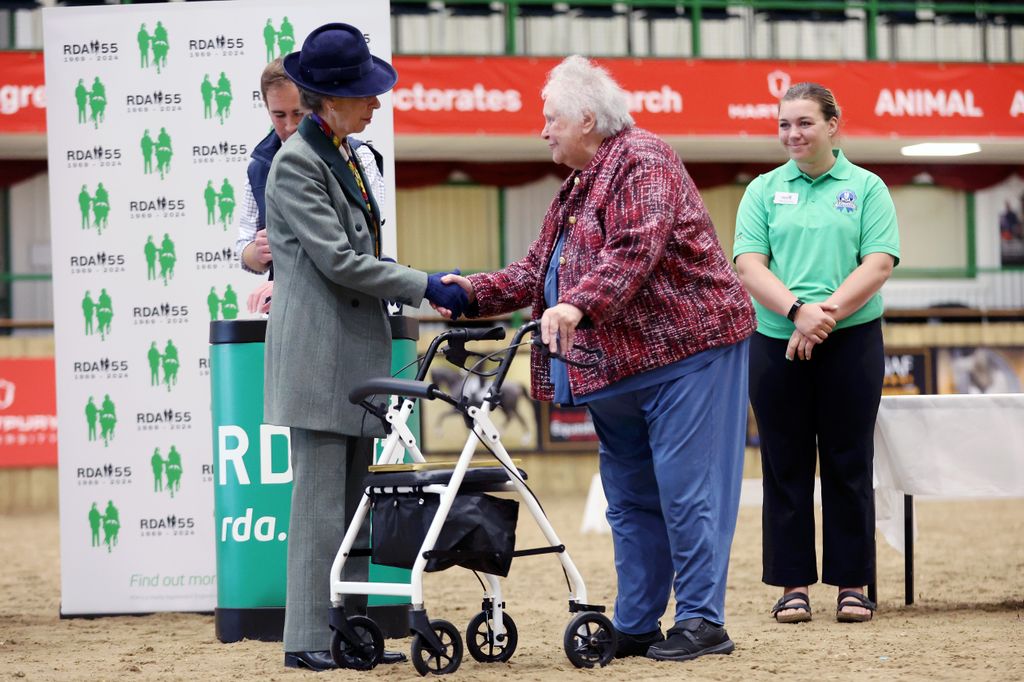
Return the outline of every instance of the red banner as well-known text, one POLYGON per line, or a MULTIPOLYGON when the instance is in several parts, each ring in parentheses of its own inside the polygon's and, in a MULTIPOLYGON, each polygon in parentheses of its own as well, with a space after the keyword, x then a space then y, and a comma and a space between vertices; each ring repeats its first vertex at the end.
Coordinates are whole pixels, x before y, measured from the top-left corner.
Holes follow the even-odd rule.
MULTIPOLYGON (((777 101, 790 84, 810 80, 832 87, 843 109, 843 134, 854 137, 1024 138, 1024 66, 1001 64, 962 64, 866 62, 833 62, 625 59, 600 59, 627 91, 638 124, 658 134, 670 136, 774 136, 777 101)), ((534 136, 542 126, 540 91, 547 73, 560 60, 519 57, 394 57, 394 63, 401 76, 393 94, 396 135, 466 134, 534 136)), ((45 133, 42 52, 0 52, 0 133, 45 133)))
POLYGON ((0 358, 0 468, 56 466, 57 460, 57 431, 55 385, 55 370, 53 358, 0 358))
POLYGON ((0 133, 45 133, 45 97, 43 56, 41 52, 0 52, 0 133))
MULTIPOLYGON (((851 62, 807 62, 599 59, 628 93, 637 124, 658 134, 671 136, 776 135, 777 101, 791 84, 812 80, 832 88, 843 110, 843 135, 863 137, 1024 137, 1024 65, 851 62)), ((399 80, 394 92, 396 134, 468 134, 537 135, 543 124, 540 94, 547 73, 559 60, 516 57, 395 57, 399 80)))

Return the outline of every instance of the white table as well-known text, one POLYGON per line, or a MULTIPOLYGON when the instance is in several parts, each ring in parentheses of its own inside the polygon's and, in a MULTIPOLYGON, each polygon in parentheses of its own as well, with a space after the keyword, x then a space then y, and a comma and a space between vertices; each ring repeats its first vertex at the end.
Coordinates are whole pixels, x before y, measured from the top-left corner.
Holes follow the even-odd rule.
POLYGON ((906 572, 906 604, 913 603, 913 544, 915 529, 913 518, 913 495, 975 498, 1024 497, 1024 394, 978 395, 887 396, 882 398, 874 434, 875 456, 874 462, 876 525, 890 544, 904 552, 906 572))

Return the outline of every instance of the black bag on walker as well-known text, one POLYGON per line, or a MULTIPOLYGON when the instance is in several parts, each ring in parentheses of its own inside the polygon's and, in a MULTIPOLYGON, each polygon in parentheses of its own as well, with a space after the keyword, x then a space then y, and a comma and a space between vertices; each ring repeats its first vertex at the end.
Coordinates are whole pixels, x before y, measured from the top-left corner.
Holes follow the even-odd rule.
MULTIPOLYGON (((429 572, 439 571, 458 565, 466 568, 504 577, 508 575, 513 556, 519 502, 479 493, 457 494, 436 543, 428 558, 425 570, 429 572)), ((435 494, 403 493, 381 493, 374 495, 372 510, 372 561, 377 564, 405 568, 412 568, 433 519, 438 511, 440 496, 435 494)))

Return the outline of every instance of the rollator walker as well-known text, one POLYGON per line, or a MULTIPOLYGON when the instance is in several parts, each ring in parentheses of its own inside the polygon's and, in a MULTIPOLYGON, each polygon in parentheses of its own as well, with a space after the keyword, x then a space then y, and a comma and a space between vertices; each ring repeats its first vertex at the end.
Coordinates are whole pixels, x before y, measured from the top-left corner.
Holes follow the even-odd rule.
MULTIPOLYGON (((518 348, 528 342, 547 350, 540 340, 538 320, 520 326, 509 345, 487 355, 465 349, 466 342, 505 339, 505 329, 452 328, 433 339, 418 368, 415 380, 384 378, 370 380, 355 388, 348 398, 384 422, 387 434, 378 463, 364 480, 364 492, 333 563, 330 580, 331 655, 339 666, 371 669, 382 660, 385 639, 379 626, 367 616, 346 614, 342 599, 347 594, 403 596, 410 598, 411 660, 419 675, 453 673, 461 665, 464 641, 458 628, 447 620, 428 618, 423 595, 423 573, 461 564, 476 572, 484 591, 481 610, 466 627, 466 646, 474 660, 485 663, 508 661, 518 645, 517 625, 506 611, 499 576, 507 575, 512 557, 555 553, 567 579, 570 619, 563 636, 564 652, 575 667, 605 666, 614 656, 617 635, 602 606, 589 603, 583 578, 525 481, 527 475, 513 463, 490 416, 500 402, 502 386, 518 348), (456 463, 428 463, 407 424, 416 400, 436 400, 447 402, 462 415, 470 433, 456 463), (440 351, 449 362, 481 377, 495 377, 478 406, 465 397, 448 395, 426 380, 431 362, 440 351), (378 563, 411 568, 410 584, 342 581, 342 571, 349 557, 369 555, 378 563), (544 535, 549 546, 515 551, 515 531, 518 502, 489 496, 488 492, 518 493, 544 535), (365 519, 372 507, 373 550, 354 547, 365 519), (481 443, 495 460, 473 466, 474 452, 481 443), (389 405, 372 403, 371 396, 391 396, 389 405), (498 365, 486 373, 480 368, 488 360, 498 365), (465 368, 470 357, 479 358, 473 366, 465 368), (413 463, 403 464, 406 453, 413 463)), ((577 347, 592 358, 584 363, 571 361, 558 353, 553 356, 576 365, 595 365, 601 352, 577 347)))

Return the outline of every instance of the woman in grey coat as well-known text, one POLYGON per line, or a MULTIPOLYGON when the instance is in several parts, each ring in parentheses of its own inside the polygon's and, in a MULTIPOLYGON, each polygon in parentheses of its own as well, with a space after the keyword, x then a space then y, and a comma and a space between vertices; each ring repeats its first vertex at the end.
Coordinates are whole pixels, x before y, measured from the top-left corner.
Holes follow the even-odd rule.
MULTIPOLYGON (((380 104, 377 96, 393 88, 398 76, 389 64, 370 54, 361 30, 346 24, 330 23, 311 32, 300 51, 284 57, 284 69, 299 88, 303 106, 311 112, 275 156, 266 191, 268 234, 275 265, 274 301, 266 338, 264 421, 291 428, 293 486, 289 536, 284 644, 286 666, 319 670, 336 667, 329 653, 331 634, 327 620, 330 565, 360 496, 361 481, 371 460, 373 437, 383 434, 380 425, 346 399, 351 389, 364 380, 390 374, 391 339, 385 300, 394 300, 417 307, 424 297, 435 303, 448 300, 459 311, 467 301, 459 286, 440 283, 441 273, 431 275, 381 259, 380 210, 345 138, 366 128, 380 104)), ((366 579, 366 560, 350 563, 349 580, 366 579)), ((366 605, 364 597, 345 603, 350 611, 366 605)), ((385 654, 385 663, 404 659, 400 654, 385 654)))

